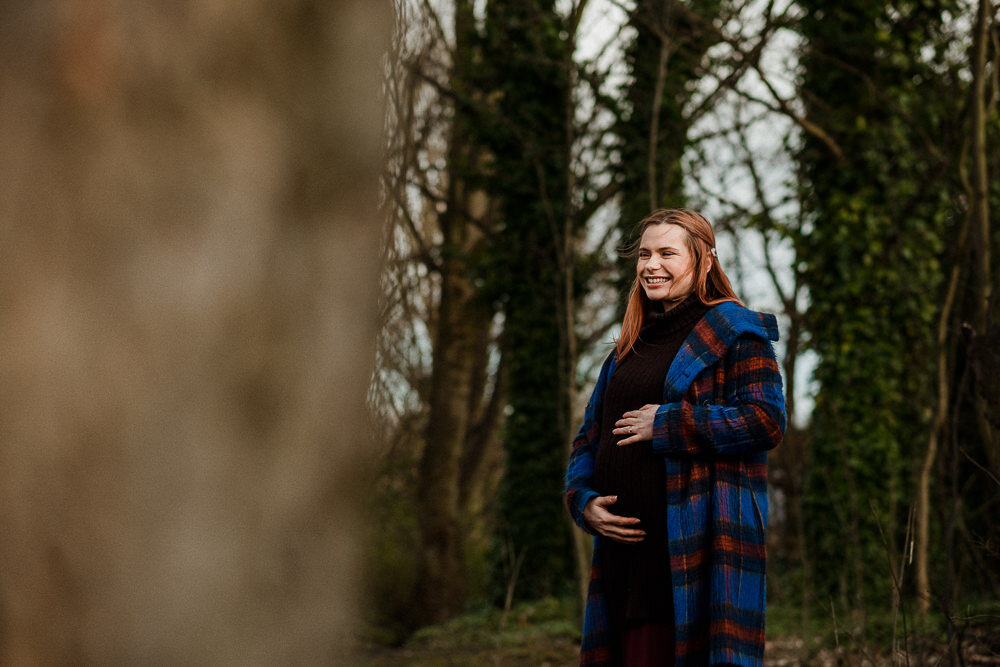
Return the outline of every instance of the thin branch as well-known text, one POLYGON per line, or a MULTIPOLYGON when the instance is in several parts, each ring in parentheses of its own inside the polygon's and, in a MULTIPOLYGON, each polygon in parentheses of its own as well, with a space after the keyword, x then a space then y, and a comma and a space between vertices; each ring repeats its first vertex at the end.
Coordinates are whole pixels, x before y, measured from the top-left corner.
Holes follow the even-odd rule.
POLYGON ((619 321, 617 317, 611 317, 601 322, 588 334, 580 338, 580 349, 592 349, 619 321))
POLYGON ((423 238, 406 204, 402 199, 400 193, 400 188, 392 188, 393 198, 396 204, 399 215, 405 223, 417 248, 416 256, 430 269, 437 271, 440 267, 423 238))
POLYGON ((449 44, 446 32, 441 21, 440 17, 437 12, 433 7, 430 0, 422 0, 422 4, 436 31, 439 42, 448 53, 453 55, 455 51, 454 45, 449 44))
POLYGON ((596 212, 621 191, 621 184, 618 180, 613 180, 598 190, 594 198, 586 201, 579 212, 581 220, 589 220, 596 212))
POLYGON ((584 12, 588 4, 589 0, 577 0, 571 8, 567 20, 570 36, 575 38, 584 12))
POLYGON ((1000 480, 989 470, 970 456, 964 448, 959 447, 959 449, 966 459, 967 459, 984 473, 996 484, 1000 487, 1000 480))
POLYGON ((656 159, 658 155, 659 137, 659 122, 668 61, 674 50, 671 47, 671 43, 665 35, 661 37, 657 74, 654 87, 653 102, 649 132, 648 159, 648 174, 649 200, 650 206, 654 208, 658 207, 657 176, 657 166, 656 159))

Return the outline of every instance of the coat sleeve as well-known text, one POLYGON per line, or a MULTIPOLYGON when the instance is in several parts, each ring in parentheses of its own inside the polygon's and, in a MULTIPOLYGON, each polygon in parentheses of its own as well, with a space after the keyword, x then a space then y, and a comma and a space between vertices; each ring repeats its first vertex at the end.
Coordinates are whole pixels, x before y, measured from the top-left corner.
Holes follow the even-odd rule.
POLYGON ((781 376, 770 342, 757 336, 743 335, 734 342, 724 358, 726 376, 722 402, 692 403, 691 391, 679 402, 663 404, 658 408, 654 421, 652 445, 655 450, 666 455, 682 455, 694 457, 733 456, 772 449, 781 442, 786 422, 781 376))
POLYGON ((596 452, 600 439, 600 414, 604 392, 610 373, 613 354, 605 360, 592 394, 585 411, 583 422, 576 437, 573 441, 565 478, 565 501, 573 519, 579 527, 592 534, 597 534, 584 521, 583 512, 590 500, 600 495, 592 487, 596 456, 596 452))

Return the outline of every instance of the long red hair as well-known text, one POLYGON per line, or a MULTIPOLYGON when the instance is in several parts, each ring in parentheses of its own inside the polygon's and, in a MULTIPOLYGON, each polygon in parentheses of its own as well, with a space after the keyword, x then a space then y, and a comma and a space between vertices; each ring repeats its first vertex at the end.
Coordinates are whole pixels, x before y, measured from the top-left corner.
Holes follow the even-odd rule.
MULTIPOLYGON (((729 301, 744 305, 736 295, 716 256, 712 252, 715 248, 715 235, 711 223, 699 213, 685 209, 662 209, 653 212, 638 224, 636 237, 625 249, 624 256, 636 257, 643 234, 651 225, 672 224, 680 227, 686 231, 686 244, 694 259, 694 292, 702 303, 710 306, 729 301)), ((620 361, 633 347, 644 324, 652 303, 640 285, 637 275, 633 280, 628 296, 620 335, 616 343, 616 358, 620 361)))

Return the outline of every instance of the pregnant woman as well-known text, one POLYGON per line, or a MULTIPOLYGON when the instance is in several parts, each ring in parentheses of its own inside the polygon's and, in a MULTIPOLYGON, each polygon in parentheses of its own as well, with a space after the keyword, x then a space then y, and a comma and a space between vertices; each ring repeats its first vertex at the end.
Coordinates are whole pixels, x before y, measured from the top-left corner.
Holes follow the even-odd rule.
POLYGON ((740 303, 718 261, 712 225, 696 211, 658 210, 642 221, 632 251, 636 258, 636 276, 629 294, 620 337, 602 369, 571 452, 566 478, 566 502, 577 525, 596 536, 585 616, 580 665, 761 665, 763 660, 765 599, 766 453, 780 442, 786 424, 781 379, 771 342, 778 339, 775 316, 748 310, 740 303))

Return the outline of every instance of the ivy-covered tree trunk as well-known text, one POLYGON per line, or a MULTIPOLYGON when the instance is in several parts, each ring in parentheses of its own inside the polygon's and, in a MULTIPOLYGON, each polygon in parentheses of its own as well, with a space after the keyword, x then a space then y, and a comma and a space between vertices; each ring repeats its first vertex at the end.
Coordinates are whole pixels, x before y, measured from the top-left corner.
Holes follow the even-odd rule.
MULTIPOLYGON (((621 208, 619 223, 622 238, 627 239, 639 221, 656 208, 675 208, 685 205, 682 159, 687 146, 690 123, 685 108, 700 72, 701 61, 707 50, 718 41, 718 34, 711 22, 719 10, 720 0, 639 0, 629 15, 629 25, 634 31, 634 37, 625 49, 625 57, 630 79, 625 94, 625 110, 615 127, 620 140, 621 208)), ((634 265, 627 259, 620 263, 620 292, 626 290, 633 279, 634 265)))
POLYGON ((940 8, 921 3, 874 4, 860 0, 835 4, 806 0, 801 28, 804 37, 802 91, 808 121, 824 129, 836 142, 843 157, 838 159, 825 143, 806 135, 798 157, 804 200, 812 224, 797 241, 811 300, 809 326, 819 361, 815 376, 820 386, 813 415, 813 436, 805 511, 820 600, 834 594, 847 609, 863 614, 866 596, 884 600, 897 591, 890 591, 911 495, 911 472, 924 441, 932 399, 935 318, 942 290, 941 260, 949 207, 944 163, 925 139, 936 134, 942 111, 934 106, 940 96, 929 91, 936 74, 917 54, 940 31, 940 8))
POLYGON ((508 412, 504 429, 505 469, 499 500, 499 538, 506 568, 501 574, 505 586, 516 585, 518 596, 532 598, 570 589, 574 575, 572 542, 561 498, 567 444, 565 440, 569 412, 568 395, 572 365, 566 294, 571 256, 569 209, 571 67, 572 45, 568 32, 552 1, 522 0, 491 0, 486 9, 487 66, 496 116, 484 130, 493 154, 492 190, 500 202, 498 233, 493 249, 498 256, 490 278, 506 314, 503 341, 508 412))

